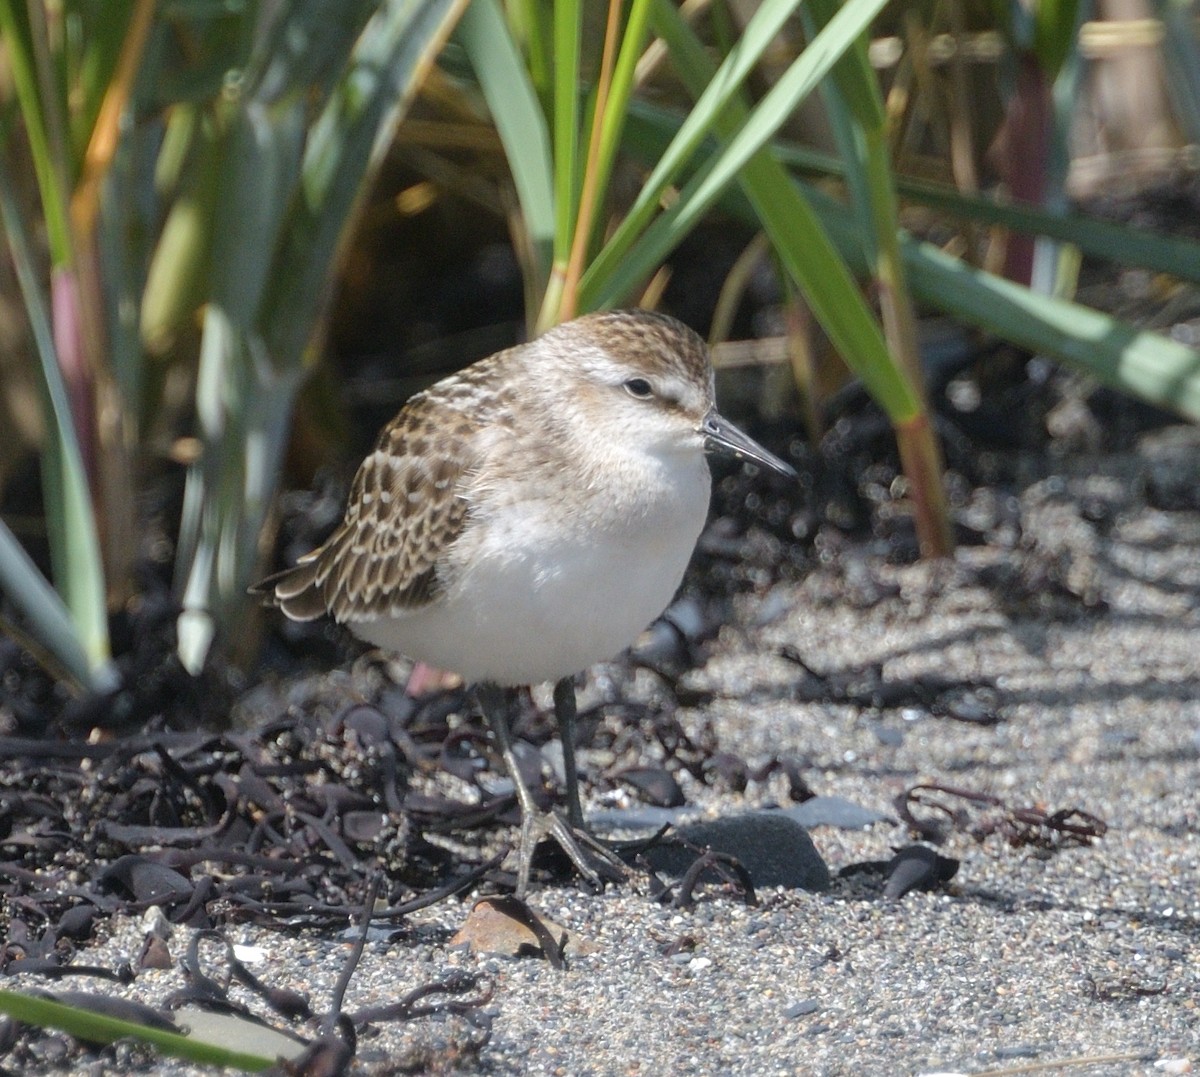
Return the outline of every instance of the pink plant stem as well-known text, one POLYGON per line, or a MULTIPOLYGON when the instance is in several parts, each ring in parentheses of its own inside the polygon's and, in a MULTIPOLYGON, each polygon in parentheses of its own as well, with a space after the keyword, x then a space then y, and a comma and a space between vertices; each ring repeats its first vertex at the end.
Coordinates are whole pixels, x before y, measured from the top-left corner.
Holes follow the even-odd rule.
POLYGON ((51 283, 52 327, 58 360, 67 392, 77 439, 92 496, 96 498, 98 481, 96 451, 97 437, 94 402, 94 380, 88 362, 82 327, 83 323, 78 278, 74 270, 60 267, 52 270, 51 283))
MULTIPOLYGON (((1005 183, 1013 202, 1039 206, 1043 204, 1046 190, 1051 116, 1050 86, 1036 57, 1032 53, 1021 55, 1017 73, 1016 90, 1009 102, 1006 116, 1003 161, 1005 183)), ((1003 275, 1014 282, 1029 285, 1032 281, 1035 239, 1027 233, 1013 233, 1009 236, 1003 275)))

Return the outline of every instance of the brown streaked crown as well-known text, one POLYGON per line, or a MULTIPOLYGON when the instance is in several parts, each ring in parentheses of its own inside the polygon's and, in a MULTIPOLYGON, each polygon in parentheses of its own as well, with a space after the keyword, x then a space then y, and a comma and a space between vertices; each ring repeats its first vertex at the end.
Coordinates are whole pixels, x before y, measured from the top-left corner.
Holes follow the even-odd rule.
POLYGON ((712 382, 711 359, 705 342, 696 332, 673 317, 657 312, 637 308, 627 310, 603 311, 583 316, 566 325, 586 330, 592 338, 614 357, 640 357, 643 361, 649 359, 675 373, 682 379, 704 386, 712 382))

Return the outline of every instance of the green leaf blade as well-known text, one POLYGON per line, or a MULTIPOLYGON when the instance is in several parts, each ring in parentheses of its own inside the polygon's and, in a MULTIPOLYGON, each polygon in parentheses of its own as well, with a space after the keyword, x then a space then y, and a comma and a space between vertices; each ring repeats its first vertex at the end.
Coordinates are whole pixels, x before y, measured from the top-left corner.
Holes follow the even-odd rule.
POLYGON ((550 138, 541 106, 496 0, 472 0, 459 22, 455 35, 469 57, 507 155, 524 223, 537 260, 537 273, 542 289, 549 274, 557 223, 555 181, 550 138))
POLYGON ((258 1072, 275 1066, 276 1060, 194 1040, 184 1035, 115 1018, 88 1010, 20 992, 0 988, 0 1011, 19 1021, 41 1027, 56 1028, 85 1041, 96 1043, 109 1043, 120 1039, 131 1038, 150 1044, 168 1056, 219 1066, 227 1066, 250 1072, 258 1072))

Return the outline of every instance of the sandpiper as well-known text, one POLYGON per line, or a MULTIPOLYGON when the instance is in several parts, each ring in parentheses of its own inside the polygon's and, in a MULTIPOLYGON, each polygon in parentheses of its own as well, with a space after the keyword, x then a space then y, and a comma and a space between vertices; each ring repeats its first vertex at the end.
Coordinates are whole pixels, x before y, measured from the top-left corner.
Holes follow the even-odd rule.
POLYGON ((325 544, 253 588, 290 618, 305 621, 329 614, 367 642, 461 676, 474 690, 515 787, 521 811, 517 893, 527 893, 533 848, 540 834, 552 835, 588 880, 599 886, 599 875, 579 845, 581 840, 602 863, 616 864, 584 831, 574 753, 576 673, 623 650, 672 601, 706 519, 711 487, 705 452, 735 455, 795 478, 794 470, 717 414, 711 358, 701 337, 671 317, 641 309, 593 313, 556 327, 534 340, 483 359, 410 398, 357 471, 343 522, 325 544), (518 688, 553 680, 566 777, 567 820, 537 807, 516 764, 508 722, 518 688))

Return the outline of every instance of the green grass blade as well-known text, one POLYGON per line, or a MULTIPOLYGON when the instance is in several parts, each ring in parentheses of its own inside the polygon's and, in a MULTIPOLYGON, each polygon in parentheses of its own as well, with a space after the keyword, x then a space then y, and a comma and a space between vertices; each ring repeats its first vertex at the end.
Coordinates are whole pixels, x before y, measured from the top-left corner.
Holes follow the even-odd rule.
POLYGON ((264 300, 261 329, 274 362, 293 363, 299 359, 326 304, 329 274, 346 233, 346 225, 423 75, 465 7, 465 0, 385 0, 358 42, 347 72, 312 130, 305 150, 301 186, 276 254, 279 271, 273 277, 264 300))
POLYGON ((243 94, 266 107, 302 97, 315 112, 327 99, 340 74, 346 57, 378 4, 378 0, 291 0, 285 5, 251 5, 250 10, 257 10, 260 16, 251 54, 244 75, 243 94))
MULTIPOLYGON (((98 678, 107 679, 110 650, 104 580, 96 522, 74 421, 58 362, 48 311, 37 278, 30 246, 8 173, 0 168, 0 216, 11 253, 38 357, 39 383, 46 429, 43 457, 44 492, 56 584, 68 608, 92 675, 85 679, 95 687, 98 678)), ((63 653, 60 660, 70 666, 69 656, 63 653)))
MULTIPOLYGON (((897 423, 910 420, 920 412, 920 398, 892 361, 877 322, 840 254, 832 245, 812 209, 776 159, 767 150, 761 150, 748 161, 738 178, 745 200, 738 202, 749 218, 764 228, 787 273, 801 286, 812 309, 842 356, 897 423)), ((660 3, 655 24, 669 47, 677 70, 692 94, 698 96, 713 75, 712 62, 694 34, 669 3, 660 3)), ((735 133, 747 109, 737 98, 717 121, 717 133, 723 136, 735 133)), ((643 136, 632 139, 650 161, 656 159, 662 145, 643 141, 643 136)), ((640 113, 635 113, 632 134, 638 136, 640 113)), ((662 142, 670 136, 657 127, 662 142)))
MULTIPOLYGON (((467 0, 383 0, 350 51, 344 24, 335 36, 344 51, 339 57, 324 53, 314 67, 304 55, 289 55, 281 66, 265 60, 256 96, 231 104, 217 202, 209 303, 205 313, 195 408, 206 451, 188 473, 176 579, 185 606, 178 621, 178 654, 193 673, 202 666, 213 639, 245 602, 245 587, 254 568, 257 538, 277 482, 292 403, 330 294, 329 283, 351 217, 392 138, 395 127, 467 0), (318 98, 333 66, 342 74, 315 123, 306 128, 309 98, 294 81, 311 77, 318 98)), ((303 20, 319 16, 321 4, 311 0, 285 17, 303 20)))
MULTIPOLYGON (((901 251, 913 296, 922 304, 979 327, 1032 352, 1063 361, 1119 391, 1129 393, 1195 421, 1200 421, 1200 351, 1066 299, 1036 294, 1022 286, 964 264, 931 245, 902 236, 901 251)), ((847 208, 822 192, 809 187, 806 192, 826 231, 853 269, 866 270, 854 220, 847 208)), ((749 207, 730 202, 725 207, 751 219, 749 207)))
MULTIPOLYGON (((23 0, 0 0, 0 34, 21 112, 41 195, 52 261, 56 265, 69 264, 72 249, 68 213, 67 177, 52 149, 50 109, 54 106, 42 94, 43 79, 39 78, 38 60, 28 6, 23 0)), ((7 132, 3 142, 6 148, 11 133, 7 132)))
POLYGON ((226 1066, 249 1072, 265 1070, 277 1064, 275 1060, 195 1040, 183 1035, 111 1017, 88 1010, 19 992, 0 989, 0 1011, 23 1023, 60 1030, 85 1041, 97 1043, 109 1043, 120 1039, 131 1038, 151 1045, 164 1055, 217 1066, 226 1066))
MULTIPOLYGON (((1200 242, 1092 218, 1076 212, 1056 213, 1026 205, 1004 204, 986 196, 964 193, 937 182, 897 176, 896 191, 907 200, 965 221, 999 226, 1034 235, 1042 235, 1075 245, 1086 255, 1126 265, 1136 265, 1200 284, 1200 242)), ((846 164, 830 154, 782 141, 772 143, 773 153, 784 165, 802 175, 846 177, 846 164)), ((641 101, 633 101, 629 113, 636 126, 634 137, 656 147, 664 146, 683 121, 679 113, 641 101)))
POLYGON ((69 81, 75 87, 73 107, 70 117, 72 158, 81 164, 90 141, 106 94, 111 84, 129 29, 133 5, 132 0, 110 0, 101 6, 84 3, 68 3, 69 15, 78 22, 77 39, 80 45, 79 55, 69 57, 69 81))
POLYGON ((278 269, 275 259, 276 247, 287 210, 299 182, 304 140, 305 105, 303 99, 294 98, 270 108, 253 99, 231 116, 222 146, 214 208, 209 219, 212 249, 209 274, 210 302, 217 303, 238 331, 251 332, 256 326, 267 284, 278 269))
MULTIPOLYGON (((632 95, 637 62, 645 46, 653 0, 632 0, 627 22, 625 26, 604 113, 599 119, 601 126, 600 154, 596 165, 599 181, 596 198, 598 206, 603 206, 622 137, 632 95)), ((604 223, 598 214, 598 223, 604 223)))
MULTIPOLYGON (((629 211, 584 277, 581 287, 581 309, 594 306, 598 285, 622 260, 629 249, 645 231, 657 212, 665 192, 687 168, 719 117, 798 6, 801 0, 764 0, 714 77, 708 81, 670 143, 661 153, 629 211)), ((659 33, 664 32, 659 24, 666 14, 656 10, 652 15, 659 33)))
POLYGON ((919 394, 894 361, 878 325, 839 252, 832 245, 816 214, 778 165, 765 154, 756 155, 744 168, 741 184, 787 273, 799 284, 810 307, 844 360, 884 409, 894 424, 911 421, 923 410, 919 394))
MULTIPOLYGON (((986 330, 1020 347, 1067 363, 1115 389, 1135 395, 1152 404, 1172 410, 1193 421, 1200 421, 1200 351, 1065 299, 1036 294, 1026 287, 964 264, 933 246, 905 236, 901 238, 902 255, 913 294, 921 303, 986 330)), ((854 220, 847 208, 822 192, 809 188, 807 194, 830 237, 854 269, 865 269, 854 220)), ((732 212, 750 215, 748 205, 726 204, 732 212)))
MULTIPOLYGON (((149 260, 139 306, 139 334, 144 349, 152 357, 168 355, 179 333, 189 325, 206 297, 212 260, 212 249, 216 236, 213 223, 222 165, 221 146, 208 123, 202 123, 198 131, 183 184, 165 217, 149 260)), ((173 140, 164 145, 174 150, 173 140)), ((192 111, 192 106, 186 105, 180 108, 192 111)))
POLYGON ((239 333, 222 307, 214 302, 205 309, 195 399, 196 415, 206 452, 190 465, 186 479, 179 549, 176 560, 176 588, 180 592, 182 609, 177 621, 177 652, 185 669, 194 675, 200 672, 209 653, 223 604, 218 565, 225 532, 232 524, 231 515, 237 511, 241 483, 238 476, 244 412, 252 403, 247 393, 248 364, 245 360, 245 333, 239 333))
POLYGON ((1162 47, 1164 64, 1163 81, 1179 121, 1191 143, 1200 142, 1200 41, 1197 37, 1192 0, 1156 0, 1154 8, 1164 27, 1162 47))
POLYGON ((554 193, 556 221, 554 247, 554 263, 559 266, 565 266, 571 250, 581 181, 583 141, 581 137, 580 58, 583 22, 583 5, 581 0, 555 0, 553 10, 554 69, 553 143, 555 189, 554 193))
MULTIPOLYGON (((915 314, 898 241, 899 213, 888 147, 885 111, 877 77, 868 62, 865 35, 859 35, 849 46, 825 83, 825 99, 839 133, 861 236, 871 265, 871 283, 878 307, 890 363, 896 367, 895 378, 913 389, 917 410, 900 419, 886 399, 882 401, 895 425, 900 460, 908 481, 918 542, 924 556, 946 556, 954 550, 954 537, 944 492, 942 452, 928 415, 915 314)), ((823 29, 835 18, 840 6, 835 0, 810 0, 803 11, 807 22, 823 29)))
POLYGON ((511 0, 506 6, 509 25, 519 52, 523 51, 526 58, 528 76, 534 88, 544 116, 549 116, 552 111, 552 81, 555 62, 552 41, 553 27, 543 14, 544 8, 540 0, 511 0))
MULTIPOLYGON (((854 41, 887 0, 850 0, 817 36, 757 106, 740 129, 686 184, 676 201, 634 240, 621 227, 586 272, 581 286, 582 308, 614 303, 644 279, 693 228, 754 154, 760 151, 854 41)), ((663 159, 669 155, 699 114, 704 114, 703 129, 697 135, 691 156, 736 90, 736 86, 719 97, 721 108, 715 115, 710 109, 701 110, 703 95, 685 120, 663 159)), ((723 85, 730 77, 731 53, 710 85, 723 85)))
MULTIPOLYGON (((845 49, 831 71, 832 78, 843 101, 857 124, 869 131, 883 131, 886 124, 886 114, 876 77, 868 61, 865 27, 845 49)), ((841 5, 840 0, 808 0, 802 12, 810 37, 814 37, 813 29, 820 31, 836 17, 841 5)))
POLYGON ((1099 220, 1076 213, 1057 214, 1022 205, 1007 205, 982 196, 964 194, 935 183, 901 178, 897 183, 898 191, 908 199, 958 218, 1048 237, 1075 245, 1086 255, 1126 265, 1136 265, 1200 284, 1200 244, 1193 240, 1099 220))
POLYGON ((459 22, 455 36, 467 54, 505 150, 522 213, 524 229, 529 238, 537 263, 537 293, 544 291, 550 268, 556 231, 556 205, 549 133, 538 97, 496 0, 472 0, 459 22))
MULTIPOLYGON (((1158 406, 1173 410, 1194 421, 1200 421, 1200 352, 1152 332, 1144 331, 1076 303, 1035 295, 1020 286, 966 266, 934 248, 904 236, 901 249, 912 293, 921 303, 984 328, 1022 347, 1064 361, 1120 391, 1132 393, 1158 406)), ((800 184, 826 235, 856 273, 868 269, 854 217, 846 206, 814 187, 800 184)), ((660 109, 638 103, 632 110, 628 146, 649 162, 656 159, 680 119, 660 109)), ((963 199, 967 210, 986 215, 1017 213, 1031 227, 1056 227, 1058 223, 1037 212, 990 204, 981 199, 963 199)), ((722 208, 757 226, 761 221, 750 201, 741 191, 731 190, 722 197, 722 208)), ((1105 241, 1112 243, 1115 258, 1126 228, 1088 221, 1105 241)), ((826 171, 834 162, 805 153, 801 163, 808 170, 826 171)), ((796 164, 799 151, 784 147, 779 155, 796 164)), ((1185 247, 1179 246, 1174 253, 1182 257, 1185 247)))
MULTIPOLYGON (((871 264, 871 276, 891 357, 906 371, 908 381, 922 393, 924 380, 919 357, 915 318, 898 244, 899 212, 887 141, 886 115, 878 80, 868 61, 865 36, 860 34, 849 46, 825 84, 825 97, 846 162, 852 201, 860 226, 859 231, 871 264)), ((810 0, 803 13, 807 24, 823 30, 839 12, 837 0, 810 0)))
POLYGON ((0 519, 0 587, 27 619, 31 631, 39 643, 48 649, 80 686, 97 685, 96 677, 82 645, 76 625, 58 593, 54 590, 4 521, 0 519))
POLYGON ((1051 81, 1057 77, 1067 60, 1075 43, 1083 5, 1080 0, 1039 0, 1033 10, 1034 26, 1033 47, 1040 64, 1051 81))
POLYGON ((1156 333, 1141 330, 1108 315, 1067 300, 1038 294, 1017 284, 966 265, 929 244, 909 240, 903 244, 904 258, 914 293, 925 302, 1033 352, 1047 354, 1072 365, 1110 387, 1139 396, 1152 404, 1175 411, 1193 421, 1200 421, 1200 352, 1156 333))
MULTIPOLYGON (((850 196, 850 203, 859 219, 860 233, 870 261, 877 264, 881 237, 880 221, 876 220, 871 177, 873 152, 867 141, 876 136, 882 140, 886 119, 877 83, 868 63, 863 38, 859 37, 834 66, 830 77, 822 84, 821 95, 838 150, 838 158, 850 196)), ((838 10, 838 0, 810 0, 800 12, 806 33, 811 39, 831 20, 838 10)))

